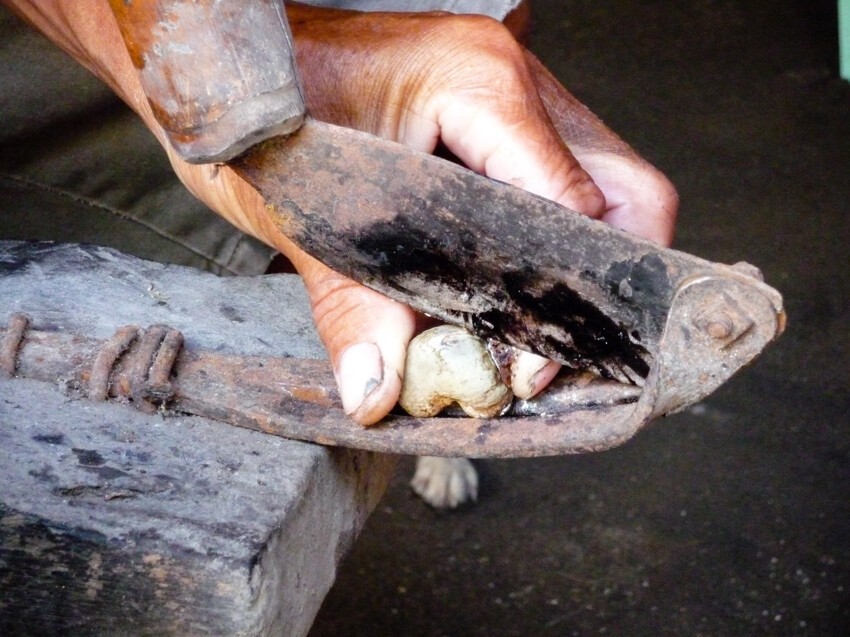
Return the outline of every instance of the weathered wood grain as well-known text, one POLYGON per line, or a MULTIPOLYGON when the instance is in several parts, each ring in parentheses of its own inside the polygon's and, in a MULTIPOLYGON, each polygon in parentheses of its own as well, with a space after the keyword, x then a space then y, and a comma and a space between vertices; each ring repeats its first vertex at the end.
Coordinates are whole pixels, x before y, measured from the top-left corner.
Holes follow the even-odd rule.
MULTIPOLYGON (((77 400, 60 385, 16 379, 0 381, 0 635, 304 635, 333 581, 336 568, 383 491, 394 464, 392 457, 309 445, 198 418, 141 413, 125 405, 77 400)), ((0 242, 0 309, 25 310, 35 319, 59 329, 96 335, 110 332, 122 323, 169 321, 205 347, 226 351, 244 349, 257 354, 323 355, 311 326, 299 280, 293 277, 222 279, 187 269, 149 263, 98 248, 30 246, 0 242)))

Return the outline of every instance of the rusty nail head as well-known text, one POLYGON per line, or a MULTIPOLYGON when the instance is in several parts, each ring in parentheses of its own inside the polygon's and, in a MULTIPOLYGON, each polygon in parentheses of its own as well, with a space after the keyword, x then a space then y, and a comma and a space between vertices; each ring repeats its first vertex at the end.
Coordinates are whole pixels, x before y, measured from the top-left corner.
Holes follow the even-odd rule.
POLYGON ((711 317, 700 326, 706 333, 714 339, 725 339, 732 335, 734 328, 734 323, 731 318, 724 314, 711 317))
POLYGON ((722 298, 715 298, 704 306, 697 313, 692 320, 692 324, 699 330, 714 340, 727 345, 735 341, 747 331, 752 325, 753 321, 742 309, 722 298))

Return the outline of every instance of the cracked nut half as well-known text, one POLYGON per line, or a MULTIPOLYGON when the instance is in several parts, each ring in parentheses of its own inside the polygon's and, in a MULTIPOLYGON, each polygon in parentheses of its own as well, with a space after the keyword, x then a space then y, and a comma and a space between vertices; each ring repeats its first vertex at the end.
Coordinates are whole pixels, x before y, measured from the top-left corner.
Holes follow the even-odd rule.
POLYGON ((456 403, 470 416, 482 418, 498 416, 509 408, 514 396, 502 380, 499 370, 482 340, 460 327, 444 325, 425 331, 412 340, 408 347, 403 384, 399 403, 406 412, 415 417, 428 417, 436 415, 447 406, 456 403))

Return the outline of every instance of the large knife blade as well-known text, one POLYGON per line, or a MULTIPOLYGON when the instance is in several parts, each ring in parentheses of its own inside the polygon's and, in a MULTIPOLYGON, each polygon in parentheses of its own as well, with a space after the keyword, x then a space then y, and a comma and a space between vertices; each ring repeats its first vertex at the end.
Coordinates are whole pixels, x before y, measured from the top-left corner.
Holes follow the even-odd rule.
POLYGON ((388 296, 449 323, 464 326, 482 337, 493 338, 540 354, 574 368, 589 369, 610 378, 641 384, 649 371, 675 292, 691 277, 719 274, 758 283, 739 271, 653 244, 512 186, 483 177, 454 163, 360 132, 309 119, 296 133, 264 142, 229 164, 261 193, 278 227, 304 250, 332 268, 388 296))

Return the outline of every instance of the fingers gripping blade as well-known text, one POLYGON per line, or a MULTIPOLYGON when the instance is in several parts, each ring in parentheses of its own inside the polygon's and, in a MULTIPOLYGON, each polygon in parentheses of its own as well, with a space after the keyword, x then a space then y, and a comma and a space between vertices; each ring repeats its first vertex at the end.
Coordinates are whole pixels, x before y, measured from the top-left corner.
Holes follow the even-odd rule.
POLYGON ((731 269, 653 244, 509 185, 487 179, 460 166, 366 134, 310 120, 293 135, 264 142, 230 165, 260 192, 280 229, 303 249, 333 269, 414 308, 452 324, 464 326, 482 337, 493 338, 548 357, 573 368, 590 370, 608 378, 641 385, 657 353, 674 295, 686 279, 731 269))

